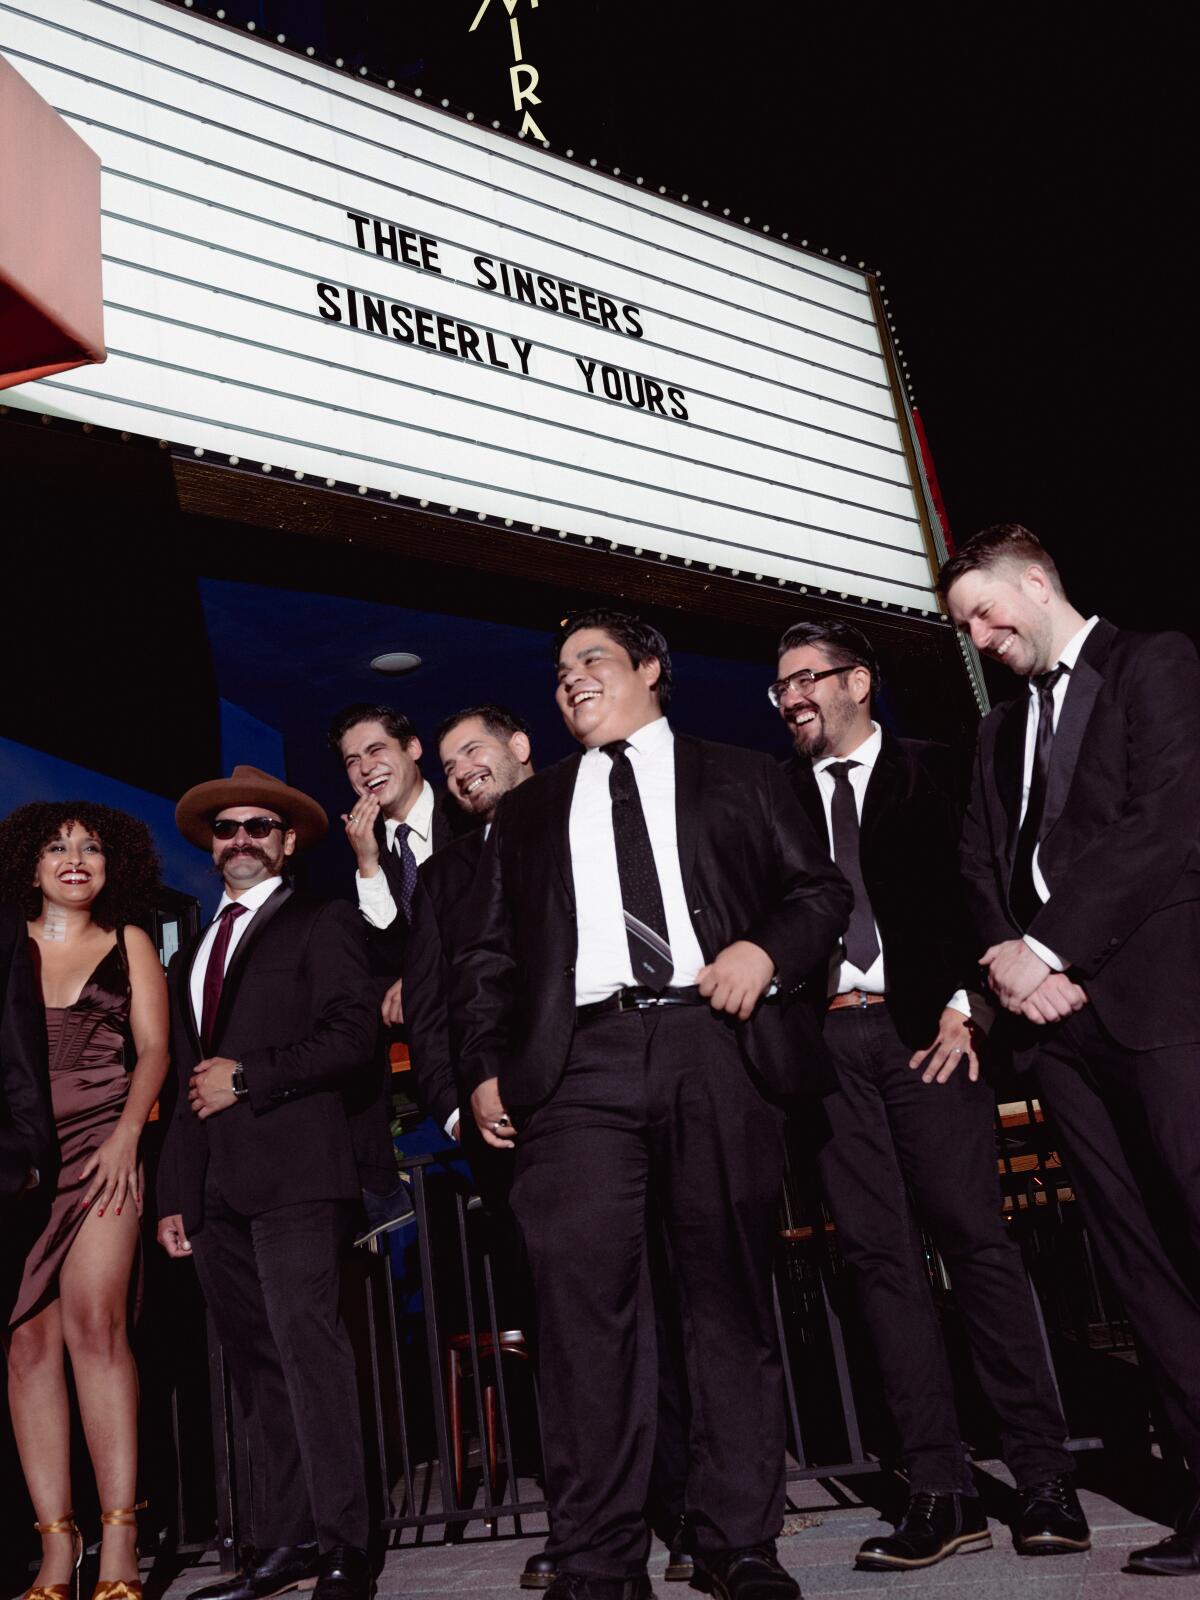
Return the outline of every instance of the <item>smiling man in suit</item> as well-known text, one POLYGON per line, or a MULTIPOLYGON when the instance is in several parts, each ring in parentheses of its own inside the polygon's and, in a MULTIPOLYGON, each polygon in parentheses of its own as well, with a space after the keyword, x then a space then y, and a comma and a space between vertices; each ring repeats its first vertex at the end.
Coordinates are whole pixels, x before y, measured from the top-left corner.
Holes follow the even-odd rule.
POLYGON ((1170 1538, 1131 1554, 1130 1569, 1146 1574, 1200 1573, 1200 1150, 1200 666, 1193 645, 1180 634, 1137 635, 1074 609, 1047 549, 1023 526, 1005 523, 977 534, 943 568, 938 583, 955 623, 982 652, 1026 680, 1027 689, 981 723, 961 863, 991 987, 1004 1007, 1027 1026, 1017 1064, 1035 1067, 1040 1097, 1055 1126, 1092 1241, 1114 1281, 1196 1483, 1190 1508, 1170 1538))
POLYGON ((172 1257, 192 1256, 238 1393, 249 1434, 255 1553, 239 1573, 197 1592, 205 1600, 256 1600, 315 1581, 318 1600, 367 1600, 373 1585, 367 1558, 368 1519, 354 1358, 339 1312, 339 1263, 358 1213, 360 1164, 386 1164, 391 1152, 386 1113, 371 1060, 376 1026, 360 919, 348 904, 312 902, 292 889, 284 876, 288 858, 326 833, 326 813, 309 797, 252 767, 236 767, 231 778, 200 784, 182 797, 175 816, 183 837, 210 852, 225 886, 215 918, 171 964, 172 1049, 180 1092, 159 1169, 159 1241, 172 1257))
POLYGON ((654 1445, 658 1385, 647 1222, 652 1195, 659 1206, 681 1298, 693 1421, 687 1501, 700 1583, 733 1600, 791 1600, 799 1591, 774 1554, 784 1506, 785 1408, 769 1278, 784 1161, 782 1098, 798 1090, 818 1041, 798 989, 844 928, 851 897, 772 759, 674 733, 664 715, 672 678, 667 643, 655 629, 617 611, 593 610, 566 619, 555 642, 559 711, 583 750, 518 787, 502 800, 480 864, 451 990, 461 1084, 485 1141, 517 1149, 512 1202, 532 1264, 537 1310, 553 1600, 638 1600, 649 1593, 645 1509, 654 1445))
POLYGON ((944 745, 890 736, 871 716, 880 673, 869 640, 850 623, 795 624, 779 642, 778 679, 768 690, 796 747, 786 769, 804 806, 854 890, 855 912, 828 969, 823 1037, 837 1072, 838 1090, 824 1099, 829 1128, 816 1156, 822 1184, 879 1361, 887 1404, 896 1423, 910 1490, 907 1510, 895 1533, 866 1541, 855 1564, 864 1570, 903 1570, 931 1565, 958 1551, 988 1547, 991 1537, 962 1445, 951 1373, 929 1287, 920 1235, 908 1195, 945 1258, 982 1387, 1000 1424, 1004 1458, 1019 1488, 1013 1538, 1024 1555, 1086 1550, 1090 1536, 1075 1493, 1063 1421, 1019 1251, 1005 1231, 996 1159, 993 1094, 979 1070, 973 1008, 991 1017, 985 1002, 969 992, 978 975, 957 858, 962 809, 961 762, 944 745))

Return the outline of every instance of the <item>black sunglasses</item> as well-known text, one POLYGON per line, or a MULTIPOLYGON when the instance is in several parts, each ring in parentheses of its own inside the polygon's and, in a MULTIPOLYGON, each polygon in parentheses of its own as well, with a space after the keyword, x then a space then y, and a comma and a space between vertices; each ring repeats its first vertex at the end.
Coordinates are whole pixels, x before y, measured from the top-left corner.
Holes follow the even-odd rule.
POLYGON ((809 669, 801 669, 773 683, 767 691, 771 703, 778 709, 783 695, 789 688, 793 688, 798 692, 803 693, 818 681, 832 675, 845 672, 862 663, 851 663, 815 672, 809 669))
POLYGON ((234 838, 239 830, 243 830, 251 839, 260 840, 267 838, 273 830, 286 831, 288 825, 280 820, 263 816, 256 816, 243 820, 237 820, 226 818, 215 819, 211 825, 214 837, 220 840, 228 840, 234 838))

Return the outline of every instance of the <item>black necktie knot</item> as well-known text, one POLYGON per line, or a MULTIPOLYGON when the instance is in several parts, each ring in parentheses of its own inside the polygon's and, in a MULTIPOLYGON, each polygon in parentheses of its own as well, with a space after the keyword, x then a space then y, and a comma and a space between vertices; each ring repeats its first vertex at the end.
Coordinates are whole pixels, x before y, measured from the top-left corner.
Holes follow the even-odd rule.
POLYGON ((827 769, 836 781, 848 781, 850 770, 862 764, 852 759, 830 763, 827 769))
POLYGON ((630 748, 629 741, 618 739, 604 744, 600 748, 602 752, 610 757, 614 762, 630 748))
POLYGON ((1044 700, 1053 690, 1059 679, 1069 672, 1069 667, 1064 663, 1060 662, 1047 672, 1032 677, 1031 681, 1038 694, 1040 700, 1044 700))

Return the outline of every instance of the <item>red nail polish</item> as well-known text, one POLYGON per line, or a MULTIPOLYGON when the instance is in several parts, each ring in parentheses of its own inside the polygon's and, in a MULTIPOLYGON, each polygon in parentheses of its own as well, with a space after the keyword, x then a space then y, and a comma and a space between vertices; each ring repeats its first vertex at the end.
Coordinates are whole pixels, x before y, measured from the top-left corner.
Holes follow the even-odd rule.
POLYGON ((99 1217, 104 1215, 104 1211, 105 1210, 101 1209, 98 1212, 99 1217))

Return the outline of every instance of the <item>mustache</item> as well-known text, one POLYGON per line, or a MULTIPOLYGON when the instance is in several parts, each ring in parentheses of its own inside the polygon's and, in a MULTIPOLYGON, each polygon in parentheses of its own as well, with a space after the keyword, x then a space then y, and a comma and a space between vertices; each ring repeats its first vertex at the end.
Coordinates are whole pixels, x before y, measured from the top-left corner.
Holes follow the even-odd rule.
POLYGON ((214 865, 214 870, 219 872, 226 862, 235 855, 248 855, 256 859, 265 865, 269 864, 269 859, 264 849, 252 843, 247 843, 242 845, 231 845, 221 852, 214 865))

